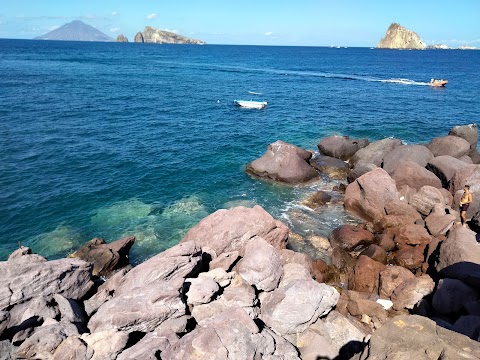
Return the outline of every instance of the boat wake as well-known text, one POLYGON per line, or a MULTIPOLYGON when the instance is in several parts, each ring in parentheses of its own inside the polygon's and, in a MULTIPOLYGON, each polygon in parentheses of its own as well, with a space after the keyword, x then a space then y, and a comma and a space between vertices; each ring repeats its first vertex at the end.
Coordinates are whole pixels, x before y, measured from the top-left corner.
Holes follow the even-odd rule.
POLYGON ((406 85, 414 85, 423 86, 427 86, 431 85, 427 82, 418 82, 413 80, 400 78, 398 79, 392 79, 382 80, 378 80, 379 82, 390 83, 396 83, 406 85))

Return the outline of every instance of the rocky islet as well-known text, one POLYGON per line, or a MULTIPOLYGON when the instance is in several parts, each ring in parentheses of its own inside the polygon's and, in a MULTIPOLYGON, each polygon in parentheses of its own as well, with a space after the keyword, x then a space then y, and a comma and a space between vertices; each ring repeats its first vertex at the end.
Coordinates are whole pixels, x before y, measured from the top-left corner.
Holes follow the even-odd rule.
MULTIPOLYGON (((0 265, 0 352, 4 358, 43 359, 189 359, 195 356, 204 359, 334 359, 420 358, 469 359, 480 358, 480 291, 480 248, 474 232, 458 225, 459 215, 454 204, 464 181, 475 181, 478 164, 459 165, 468 147, 458 137, 472 145, 478 137, 477 127, 472 125, 458 128, 448 137, 431 143, 448 141, 442 148, 453 149, 461 142, 461 150, 435 155, 426 147, 406 147, 397 141, 370 142, 342 137, 322 142, 321 148, 331 157, 337 157, 352 170, 360 163, 373 168, 350 182, 344 194, 345 208, 359 217, 358 225, 341 225, 327 239, 331 265, 288 249, 288 241, 296 235, 259 206, 220 210, 208 216, 188 232, 181 243, 132 268, 128 263, 128 252, 135 240, 132 236, 107 244, 104 240, 94 239, 75 252, 72 258, 50 261, 21 247, 0 265), (374 157, 367 147, 382 150, 382 158, 374 157)), ((309 163, 312 153, 286 143, 278 143, 269 149, 268 162, 260 171, 248 171, 254 176, 290 184, 309 183, 321 174, 309 163)), ((345 166, 339 163, 335 176, 342 173, 346 181, 345 166)), ((320 200, 312 212, 329 205, 320 200)), ((327 172, 337 163, 329 160, 327 172)), ((472 185, 475 200, 480 194, 472 185)), ((472 227, 479 217, 474 213, 472 227)))

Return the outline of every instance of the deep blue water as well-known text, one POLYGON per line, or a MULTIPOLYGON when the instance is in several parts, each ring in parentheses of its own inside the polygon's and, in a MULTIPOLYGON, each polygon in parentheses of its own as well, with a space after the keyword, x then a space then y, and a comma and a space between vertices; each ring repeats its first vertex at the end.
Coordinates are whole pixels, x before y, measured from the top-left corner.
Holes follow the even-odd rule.
POLYGON ((338 205, 316 214, 307 214, 297 203, 314 188, 330 189, 332 184, 325 180, 308 187, 288 188, 251 179, 243 171, 245 164, 263 154, 268 143, 281 139, 312 150, 321 138, 333 134, 344 134, 354 137, 367 137, 372 140, 393 136, 408 142, 423 142, 447 132, 454 125, 479 121, 480 51, 394 51, 363 48, 265 47, 255 46, 171 46, 167 45, 0 40, 0 259, 4 259, 20 242, 47 256, 62 256, 92 237, 103 237, 110 241, 127 234, 137 234, 138 241, 133 250, 134 261, 139 261, 176 243, 188 228, 214 210, 240 204, 259 204, 301 233, 325 234, 338 224, 349 220, 338 205), (268 100, 267 110, 242 110, 232 106, 232 100, 256 98, 268 100), (450 81, 446 89, 435 89, 424 85, 431 78, 446 78, 450 81), (248 90, 260 92, 261 96, 248 94, 248 90))

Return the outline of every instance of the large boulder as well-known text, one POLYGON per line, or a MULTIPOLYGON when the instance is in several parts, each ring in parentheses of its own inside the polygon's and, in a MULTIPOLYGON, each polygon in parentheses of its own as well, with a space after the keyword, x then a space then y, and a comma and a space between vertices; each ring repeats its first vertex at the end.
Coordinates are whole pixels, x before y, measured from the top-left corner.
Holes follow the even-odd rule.
POLYGON ((164 351, 178 341, 178 336, 172 331, 161 329, 157 329, 154 331, 146 334, 139 342, 120 353, 116 360, 130 360, 135 359, 150 360, 154 360, 158 359, 157 354, 164 351))
POLYGON ((402 144, 401 140, 389 138, 386 138, 381 140, 370 143, 369 145, 359 150, 354 154, 350 160, 350 163, 356 167, 359 164, 373 164, 379 167, 381 167, 384 156, 391 151, 402 144))
POLYGON ((444 188, 448 189, 450 184, 451 180, 457 171, 463 169, 467 164, 459 159, 446 155, 436 157, 428 162, 426 169, 430 171, 436 175, 441 181, 444 188))
POLYGON ((75 252, 69 255, 69 258, 79 258, 93 264, 93 275, 98 276, 109 276, 114 271, 129 264, 129 251, 135 241, 135 237, 126 237, 107 244, 104 239, 96 238, 92 239, 75 252))
POLYGON ((428 149, 432 152, 434 156, 441 156, 446 155, 451 156, 455 158, 459 158, 463 156, 468 154, 470 150, 470 146, 469 142, 462 138, 457 136, 447 135, 449 136, 440 137, 432 139, 430 143, 427 145, 428 149))
POLYGON ((23 303, 35 297, 46 297, 55 294, 59 294, 71 299, 82 299, 88 292, 92 288, 93 284, 91 280, 92 268, 91 264, 79 259, 62 259, 49 261, 36 255, 25 255, 18 257, 11 257, 7 262, 0 262, 0 311, 17 304, 23 303))
POLYGON ((395 182, 385 170, 378 168, 363 175, 347 186, 345 194, 344 206, 347 210, 368 221, 380 220, 386 214, 384 205, 390 202, 399 200, 399 194, 397 190, 395 182))
POLYGON ((422 245, 431 241, 431 237, 427 231, 423 226, 414 224, 410 224, 399 229, 395 236, 395 242, 399 245, 404 245, 404 244, 416 246, 417 245, 422 245))
POLYGON ((394 258, 395 263, 400 266, 404 267, 411 270, 415 270, 421 267, 421 266, 425 260, 425 249, 428 244, 424 243, 426 244, 415 246, 406 246, 402 247, 395 253, 394 258))
POLYGON ((455 360, 480 358, 480 344, 463 335, 451 331, 441 327, 428 318, 416 315, 400 315, 390 320, 373 334, 367 347, 360 356, 353 358, 356 360, 367 360, 394 359, 401 360, 416 359, 420 360, 435 359, 448 359, 455 360))
POLYGON ((243 279, 249 284, 255 287, 257 290, 270 291, 274 290, 277 286, 283 273, 281 259, 276 250, 262 238, 256 238, 246 244, 244 256, 238 265, 238 272, 243 279))
POLYGON ((433 159, 434 156, 428 148, 422 145, 403 145, 397 147, 390 152, 385 155, 383 161, 382 168, 390 174, 394 173, 398 165, 403 161, 408 160, 412 161, 416 163, 422 167, 425 167, 429 161, 433 159))
POLYGON ((246 166, 246 172, 261 177, 290 184, 296 184, 308 181, 318 176, 316 170, 308 164, 308 160, 312 157, 312 153, 290 144, 280 141, 268 145, 266 153, 260 158, 252 162, 246 166))
POLYGON ((322 139, 318 145, 319 150, 325 155, 344 160, 348 160, 360 149, 368 145, 369 143, 367 139, 351 139, 347 136, 339 136, 335 135, 322 139))
POLYGON ((378 292, 380 296, 390 298, 396 288, 406 282, 410 280, 415 279, 415 275, 410 271, 405 268, 398 266, 389 266, 380 272, 379 292, 378 292))
POLYGON ((442 188, 442 184, 439 178, 433 173, 421 166, 416 163, 409 160, 405 160, 400 163, 395 170, 392 177, 396 182, 397 187, 399 190, 402 186, 407 185, 412 188, 419 190, 423 186, 430 186, 438 188, 442 188))
POLYGON ((480 203, 478 200, 480 197, 480 165, 468 165, 460 170, 456 171, 456 172, 450 183, 450 190, 454 197, 454 208, 458 208, 460 199, 462 195, 464 186, 469 184, 473 197, 473 202, 470 206, 467 211, 467 218, 471 217, 480 210, 480 203))
POLYGON ((319 155, 314 157, 309 161, 310 165, 322 173, 326 174, 332 179, 344 179, 347 177, 349 170, 349 165, 344 161, 333 157, 327 156, 319 155))
POLYGON ((339 247, 344 250, 348 251, 352 251, 359 247, 368 246, 374 242, 374 235, 370 232, 360 227, 360 226, 351 225, 343 225, 333 230, 329 238, 331 245, 335 247, 339 247))
POLYGON ((428 216, 436 204, 445 205, 445 198, 441 190, 437 188, 430 186, 423 186, 415 195, 414 194, 408 203, 415 208, 419 213, 425 216, 428 216))
POLYGON ((436 269, 444 276, 461 280, 471 285, 478 287, 480 286, 480 246, 477 242, 476 237, 476 233, 468 229, 461 226, 455 226, 449 233, 447 239, 442 242, 438 262, 436 269))
POLYGON ((435 236, 446 235, 449 230, 453 227, 457 218, 459 214, 448 206, 444 206, 441 204, 436 204, 434 207, 432 212, 425 219, 426 228, 427 228, 431 235, 435 236))
POLYGON ((421 276, 412 278, 407 280, 396 287, 391 296, 391 299, 393 303, 393 308, 396 310, 408 309, 412 309, 426 296, 432 293, 435 286, 435 284, 431 277, 427 275, 421 275, 421 276))
POLYGON ((298 280, 290 282, 285 286, 277 289, 267 295, 261 304, 261 318, 266 324, 276 332, 280 334, 291 334, 304 331, 321 316, 328 314, 338 301, 339 294, 334 288, 327 285, 318 283, 314 280, 298 280))
POLYGON ((478 129, 477 124, 467 124, 469 125, 457 126, 450 130, 449 135, 452 135, 460 137, 466 140, 470 144, 470 148, 469 157, 474 160, 473 163, 479 163, 480 160, 480 156, 477 149, 478 139, 478 129))
POLYGON ((386 267, 385 265, 370 258, 364 255, 360 255, 355 265, 353 276, 353 281, 349 282, 349 289, 361 292, 370 293, 370 294, 378 292, 379 284, 380 274, 386 267))
POLYGON ((284 224, 274 218, 258 205, 251 208, 246 208, 241 206, 227 210, 219 210, 200 221, 201 222, 188 231, 181 243, 194 240, 203 247, 208 247, 213 250, 218 255, 228 252, 239 251, 242 256, 246 243, 256 236, 261 237, 277 249, 285 249, 289 230, 284 224))
POLYGON ((178 318, 185 315, 186 307, 181 297, 181 293, 186 277, 197 275, 202 259, 202 252, 199 246, 192 241, 179 244, 151 258, 145 262, 137 266, 125 275, 121 280, 112 299, 104 303, 90 319, 88 326, 92 333, 105 330, 117 330, 131 333, 135 331, 148 332, 152 331, 167 319, 172 318, 178 318))

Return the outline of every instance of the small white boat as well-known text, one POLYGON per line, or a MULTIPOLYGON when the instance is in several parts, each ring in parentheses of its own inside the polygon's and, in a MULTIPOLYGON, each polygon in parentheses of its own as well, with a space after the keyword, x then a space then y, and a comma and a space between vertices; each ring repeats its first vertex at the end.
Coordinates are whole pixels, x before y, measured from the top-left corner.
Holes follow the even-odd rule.
POLYGON ((267 102, 266 101, 262 101, 242 100, 234 100, 234 105, 239 106, 244 108, 255 109, 262 109, 266 107, 267 106, 267 102))

